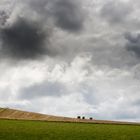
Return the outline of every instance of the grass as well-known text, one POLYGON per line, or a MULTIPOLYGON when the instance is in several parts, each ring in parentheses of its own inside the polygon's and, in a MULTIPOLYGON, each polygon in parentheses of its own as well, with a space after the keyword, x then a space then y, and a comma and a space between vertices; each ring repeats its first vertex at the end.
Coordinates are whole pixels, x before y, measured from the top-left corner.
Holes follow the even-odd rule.
POLYGON ((0 120, 0 140, 140 140, 140 126, 130 125, 117 125, 93 124, 75 123, 71 123, 51 122, 31 121, 25 121, 7 120, 0 120))

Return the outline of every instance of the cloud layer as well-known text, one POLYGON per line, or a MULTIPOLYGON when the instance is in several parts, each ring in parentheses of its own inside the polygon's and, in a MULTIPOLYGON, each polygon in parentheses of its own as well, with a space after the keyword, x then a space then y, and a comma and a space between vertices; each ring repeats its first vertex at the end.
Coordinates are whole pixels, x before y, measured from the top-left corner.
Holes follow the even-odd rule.
POLYGON ((140 2, 137 0, 133 2, 130 0, 118 0, 120 1, 110 0, 105 1, 101 0, 97 1, 85 0, 80 1, 66 0, 28 0, 22 1, 10 0, 2 0, 0 4, 0 72, 1 76, 0 81, 0 106, 5 107, 10 107, 56 115, 60 115, 76 117, 78 115, 83 115, 87 117, 91 116, 97 119, 104 119, 123 120, 140 121, 140 116, 139 106, 140 104, 139 88, 140 80, 140 65, 139 61, 140 53, 140 21, 139 17, 140 11, 140 2))

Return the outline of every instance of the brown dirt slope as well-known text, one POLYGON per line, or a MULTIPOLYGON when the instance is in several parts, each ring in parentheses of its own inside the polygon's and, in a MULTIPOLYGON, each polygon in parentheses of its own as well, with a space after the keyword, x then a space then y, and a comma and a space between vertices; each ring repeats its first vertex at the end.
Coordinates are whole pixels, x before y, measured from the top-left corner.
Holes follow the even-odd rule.
POLYGON ((135 124, 140 125, 140 123, 124 122, 111 121, 101 120, 94 120, 84 119, 86 120, 78 119, 74 118, 62 117, 55 116, 42 114, 30 112, 22 111, 13 109, 5 108, 0 108, 0 119, 9 119, 24 120, 32 120, 47 121, 52 121, 67 122, 75 122, 90 123, 106 124, 135 124))

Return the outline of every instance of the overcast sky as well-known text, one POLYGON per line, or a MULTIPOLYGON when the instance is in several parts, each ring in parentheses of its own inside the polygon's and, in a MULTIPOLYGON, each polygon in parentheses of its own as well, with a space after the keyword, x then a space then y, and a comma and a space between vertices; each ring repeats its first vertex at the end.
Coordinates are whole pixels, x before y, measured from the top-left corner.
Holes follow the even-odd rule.
POLYGON ((83 115, 87 117, 91 117, 98 119, 140 121, 140 16, 140 0, 23 0, 0 0, 0 107, 7 107, 55 115, 75 117, 78 115, 83 115))

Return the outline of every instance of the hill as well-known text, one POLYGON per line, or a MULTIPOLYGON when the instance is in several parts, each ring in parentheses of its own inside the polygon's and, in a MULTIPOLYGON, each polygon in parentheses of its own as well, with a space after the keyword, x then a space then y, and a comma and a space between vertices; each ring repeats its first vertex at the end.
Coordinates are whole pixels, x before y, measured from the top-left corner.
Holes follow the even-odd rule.
POLYGON ((75 122, 90 123, 105 124, 135 124, 140 125, 140 123, 124 122, 112 121, 102 120, 98 120, 92 119, 94 120, 84 119, 71 118, 65 117, 60 117, 51 115, 39 114, 41 113, 28 112, 14 109, 4 108, 0 108, 0 119, 6 119, 21 120, 31 120, 46 121, 61 122, 75 122))

